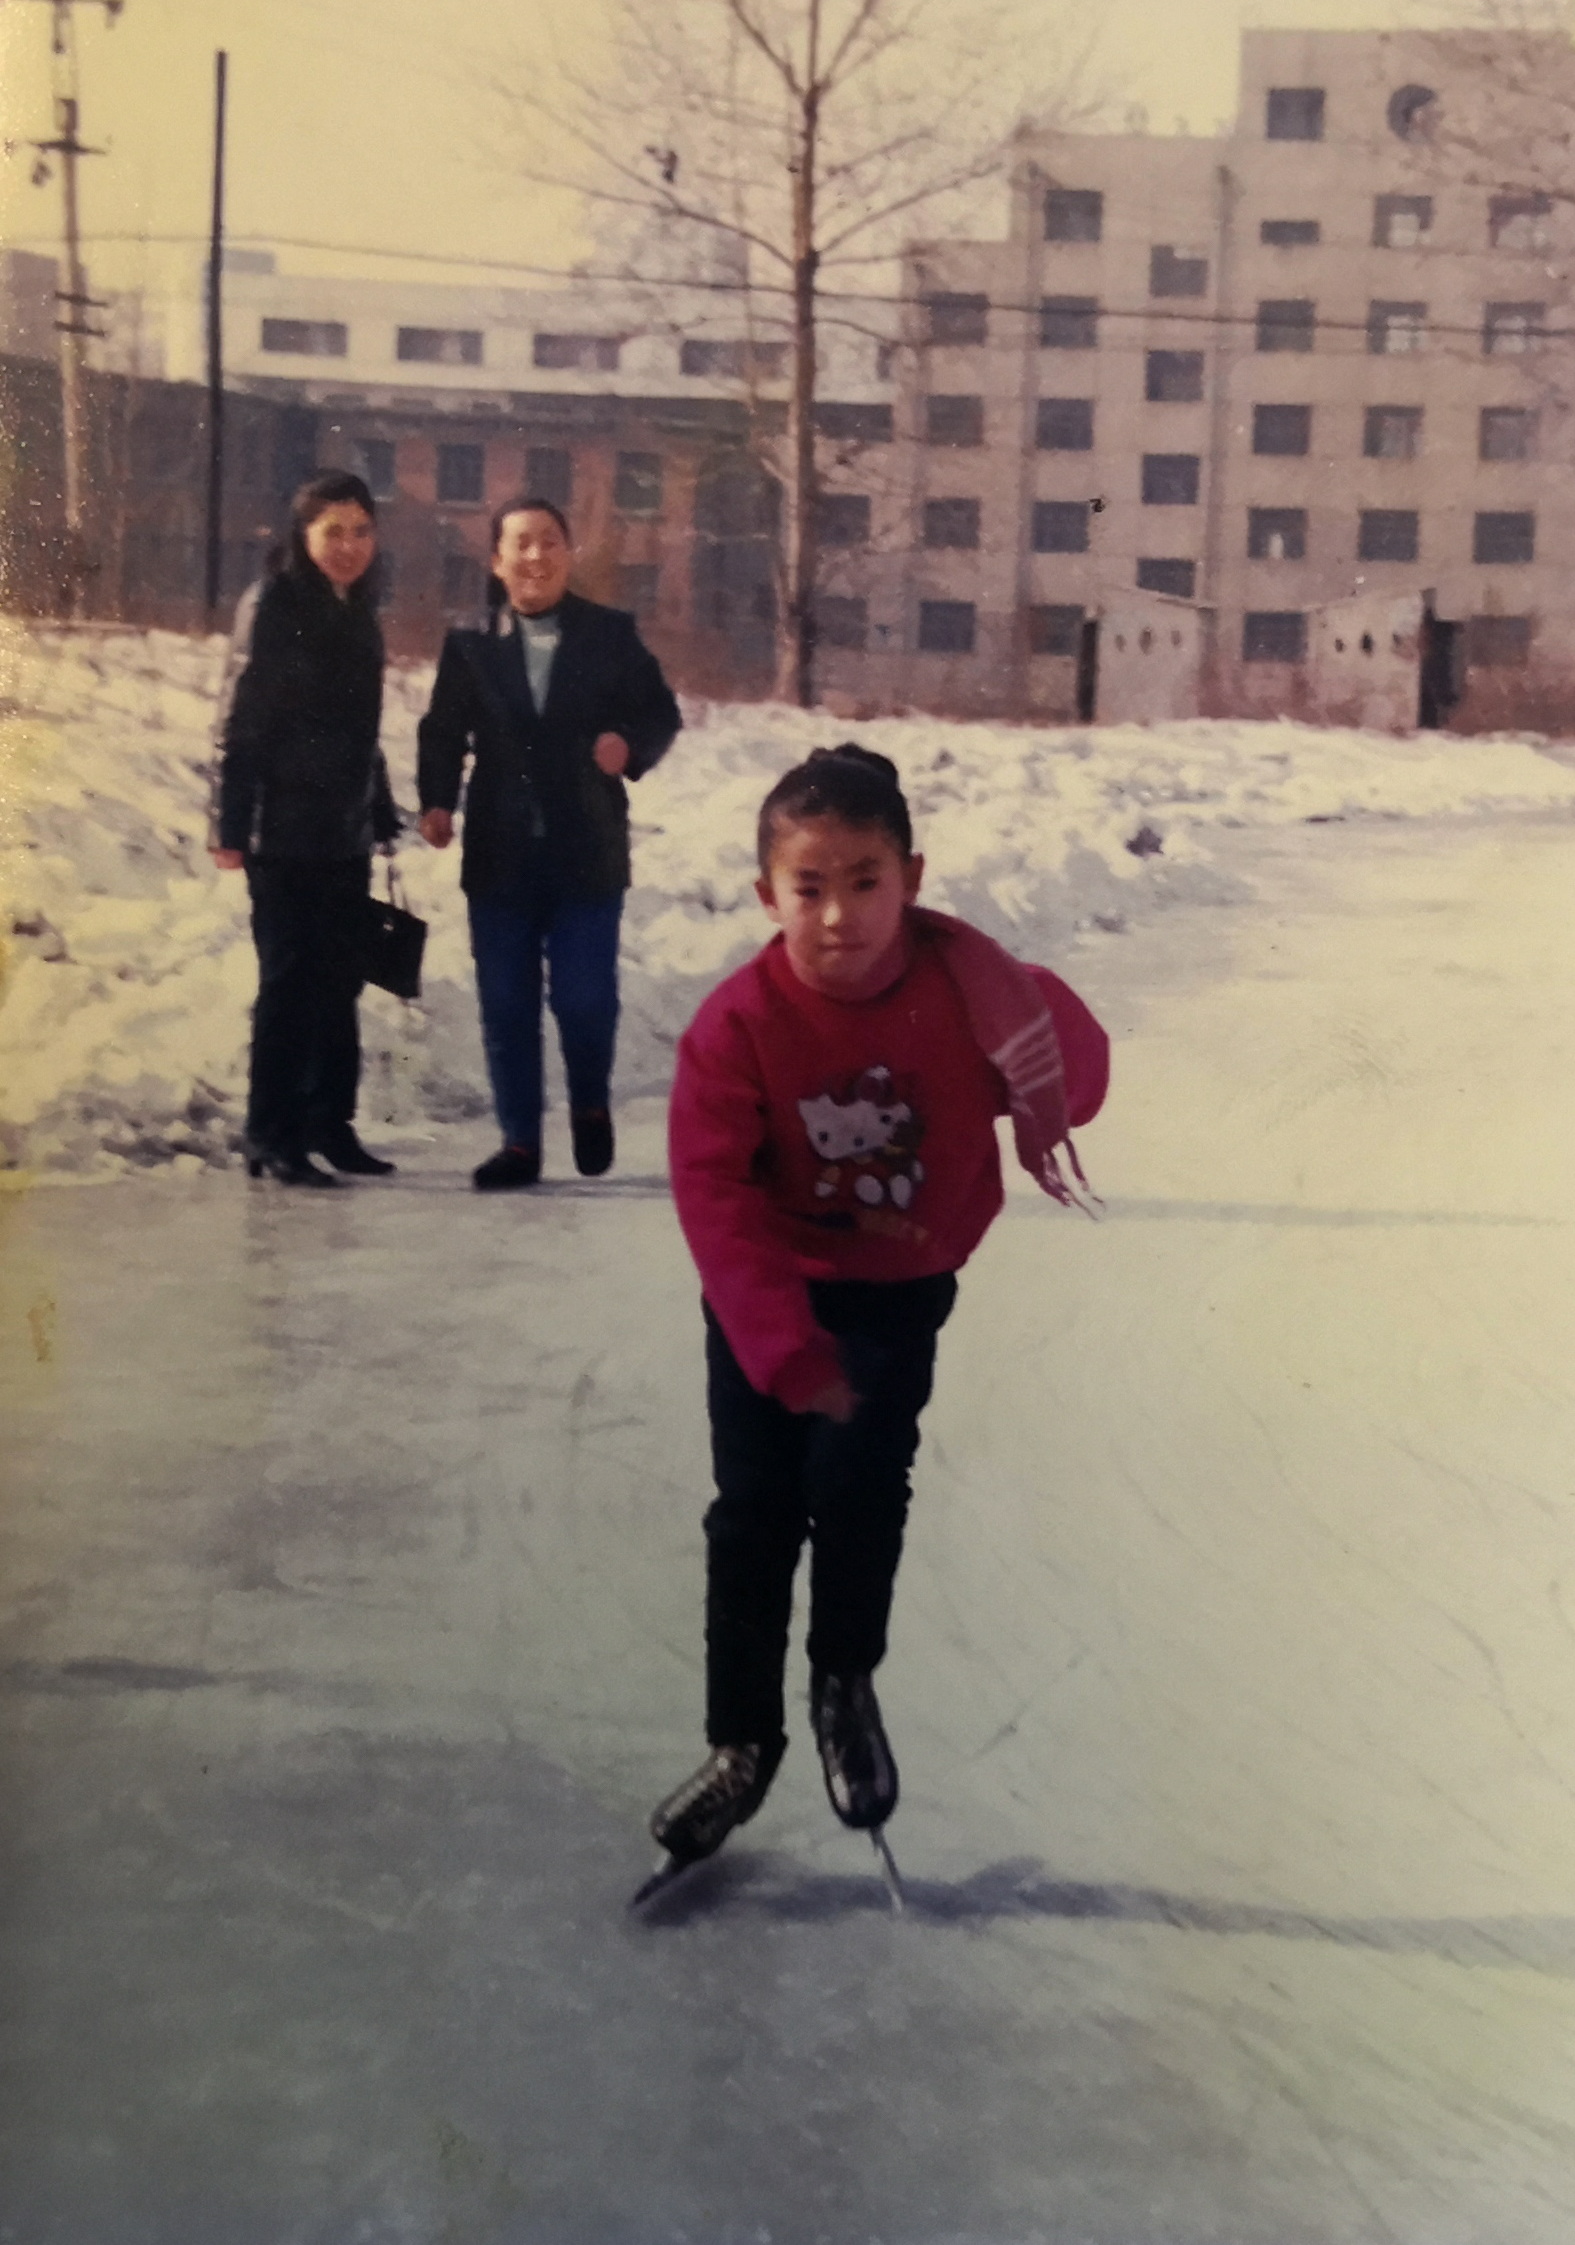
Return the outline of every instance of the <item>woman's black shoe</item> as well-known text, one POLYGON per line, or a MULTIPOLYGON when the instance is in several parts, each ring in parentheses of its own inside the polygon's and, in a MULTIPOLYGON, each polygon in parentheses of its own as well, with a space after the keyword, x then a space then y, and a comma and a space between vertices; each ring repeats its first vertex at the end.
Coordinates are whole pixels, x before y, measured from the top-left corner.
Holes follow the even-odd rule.
POLYGON ((376 1176, 392 1174, 396 1166, 393 1162, 374 1155, 361 1143, 352 1126, 345 1126, 319 1134, 312 1141, 310 1150, 323 1156, 336 1170, 349 1175, 376 1176))
POLYGON ((320 1189, 337 1189, 339 1181, 331 1172, 318 1168, 306 1152, 289 1152, 252 1146, 247 1151, 248 1174, 253 1178, 267 1176, 282 1184, 320 1189))
POLYGON ((535 1185, 539 1180, 541 1172, 541 1159, 539 1149, 506 1145, 500 1151, 478 1166, 473 1173, 473 1187, 479 1191, 494 1191, 518 1189, 535 1185))
POLYGON ((611 1116, 606 1109, 571 1111, 571 1133, 574 1159, 578 1172, 586 1177, 602 1175, 611 1167, 614 1155, 614 1134, 611 1116))

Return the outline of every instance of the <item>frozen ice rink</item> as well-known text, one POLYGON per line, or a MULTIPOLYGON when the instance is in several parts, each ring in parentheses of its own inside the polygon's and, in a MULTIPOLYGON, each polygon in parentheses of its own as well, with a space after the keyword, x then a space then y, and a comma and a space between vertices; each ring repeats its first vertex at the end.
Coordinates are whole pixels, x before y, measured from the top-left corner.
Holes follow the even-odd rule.
POLYGON ((707 1486, 695 1287, 664 1189, 657 1103, 633 1113, 615 1177, 496 1203, 465 1188, 485 1128, 405 1137, 398 1180, 316 1198, 205 1173, 9 1195, 0 1205, 6 1436, 0 1778, 5 1800, 0 2229, 5 2245, 1391 2245, 1566 2245, 1575 2232, 1575 966, 1575 825, 1548 819, 1275 829, 1223 845, 1258 903, 1184 906, 1065 962, 1116 1031, 1116 1092, 1082 1150, 1110 1214, 1095 1227, 1015 1188, 943 1341, 883 1693, 905 1787, 893 1834, 912 1908, 892 1919, 865 1844, 833 1823, 803 1723, 758 1821, 644 1923, 623 1908, 650 1859, 643 1817, 699 1750, 699 1519, 707 1486))

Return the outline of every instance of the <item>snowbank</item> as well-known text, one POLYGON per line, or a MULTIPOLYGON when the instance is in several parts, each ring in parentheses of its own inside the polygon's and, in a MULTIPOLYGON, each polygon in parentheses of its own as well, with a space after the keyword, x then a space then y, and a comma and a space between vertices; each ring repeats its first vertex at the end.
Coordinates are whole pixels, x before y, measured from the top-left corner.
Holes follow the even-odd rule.
MULTIPOLYGON (((208 728, 223 642, 114 630, 28 632, 0 624, 0 934, 0 1166, 75 1175, 173 1162, 190 1168, 231 1162, 243 1099, 246 1020, 254 978, 241 877, 215 873, 205 849, 208 728)), ((1391 737, 1240 720, 1050 731, 909 717, 860 724, 857 737, 893 757, 903 773, 928 861, 927 900, 975 919, 1029 958, 1063 955, 1082 927, 1118 929, 1179 899, 1235 894, 1207 847, 1211 829, 1368 817, 1400 819, 1575 809, 1575 775, 1524 741, 1391 737)), ((619 1088, 627 1096, 665 1086, 673 1041, 706 988, 759 943, 765 927, 752 891, 754 814, 769 781, 813 745, 843 736, 845 724, 783 707, 695 705, 673 755, 636 789, 636 882, 627 911, 619 1088)), ((375 1125, 452 1122, 487 1112, 457 860, 411 843, 400 858, 410 902, 431 922, 424 1002, 409 1008, 370 992, 362 1012, 368 1059, 362 1113, 375 1125)), ((412 806, 415 726, 431 681, 429 668, 391 672, 385 737, 397 796, 412 806)))

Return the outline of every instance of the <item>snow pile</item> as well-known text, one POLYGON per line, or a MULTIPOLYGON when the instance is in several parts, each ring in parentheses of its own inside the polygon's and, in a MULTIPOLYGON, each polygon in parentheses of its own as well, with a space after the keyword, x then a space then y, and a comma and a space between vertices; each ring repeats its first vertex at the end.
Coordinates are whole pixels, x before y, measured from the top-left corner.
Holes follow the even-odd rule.
MULTIPOLYGON (((255 979, 242 877, 215 873, 205 851, 208 727, 223 643, 128 631, 25 632, 0 626, 0 909, 5 948, 0 1010, 0 1165, 76 1174, 171 1162, 192 1168, 231 1161, 244 1097, 245 1021, 255 979)), ((1030 958, 1062 955, 1082 927, 1118 929, 1176 899, 1237 894, 1207 848, 1210 829, 1362 817, 1410 818, 1575 809, 1575 775, 1521 740, 1408 739, 1241 721, 1048 730, 905 717, 860 724, 856 736, 898 762, 928 861, 926 900, 974 919, 1030 958)), ((619 1089, 627 1096, 665 1085, 673 1042, 705 989, 759 943, 766 928, 754 896, 754 820, 765 787, 811 746, 844 736, 844 723, 775 706, 696 705, 674 754, 636 789, 636 882, 627 913, 619 1089)), ((456 850, 441 855, 412 843, 400 857, 409 902, 430 922, 424 1001, 409 1008, 372 991, 362 1007, 367 1059, 363 1114, 374 1123, 452 1122, 487 1112, 456 850)), ((385 738, 398 799, 412 807, 415 730, 431 671, 391 671, 385 738)))

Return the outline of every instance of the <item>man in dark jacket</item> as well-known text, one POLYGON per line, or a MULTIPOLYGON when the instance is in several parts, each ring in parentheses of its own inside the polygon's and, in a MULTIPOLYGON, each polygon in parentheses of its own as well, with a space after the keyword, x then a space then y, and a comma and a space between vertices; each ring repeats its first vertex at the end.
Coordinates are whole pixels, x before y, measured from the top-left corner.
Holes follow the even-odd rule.
POLYGON ((473 759, 466 789, 461 881, 468 905, 484 1042, 503 1146, 473 1174, 480 1191, 534 1185, 541 1171, 543 970, 563 1049, 575 1163, 582 1175, 602 1174, 613 1159, 610 1084, 618 1010, 617 955, 623 896, 631 878, 626 779, 637 779, 662 757, 682 724, 677 702, 629 616, 568 592, 572 547, 565 518, 545 501, 521 496, 493 517, 492 587, 499 598, 486 623, 449 631, 442 651, 430 706, 419 727, 421 833, 436 848, 449 846, 467 756, 473 759))

